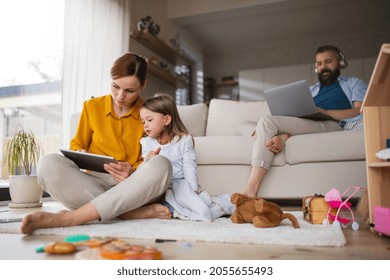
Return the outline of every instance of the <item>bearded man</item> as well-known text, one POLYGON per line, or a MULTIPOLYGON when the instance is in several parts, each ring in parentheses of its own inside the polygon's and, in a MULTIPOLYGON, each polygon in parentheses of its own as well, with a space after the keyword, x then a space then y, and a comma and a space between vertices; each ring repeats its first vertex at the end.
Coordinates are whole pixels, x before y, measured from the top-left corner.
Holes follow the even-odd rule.
POLYGON ((260 119, 257 125, 252 152, 252 167, 249 179, 241 192, 242 193, 252 197, 256 197, 262 182, 267 172, 271 165, 274 155, 284 150, 284 142, 292 135, 331 132, 335 131, 363 129, 363 120, 360 110, 367 88, 366 83, 360 79, 352 77, 348 78, 341 76, 341 69, 346 68, 348 64, 343 53, 337 47, 330 45, 325 45, 318 48, 315 54, 315 72, 317 73, 319 82, 310 88, 314 101, 319 111, 324 114, 329 115, 333 120, 320 121, 301 118, 282 116, 268 116, 260 119))
POLYGON ((346 68, 348 64, 343 53, 337 47, 330 45, 318 47, 316 54, 315 70, 318 76, 319 82, 310 88, 316 105, 322 113, 326 114, 339 121, 344 130, 363 129, 363 119, 360 113, 360 109, 367 87, 366 83, 358 78, 352 77, 348 78, 341 76, 341 69, 346 68))

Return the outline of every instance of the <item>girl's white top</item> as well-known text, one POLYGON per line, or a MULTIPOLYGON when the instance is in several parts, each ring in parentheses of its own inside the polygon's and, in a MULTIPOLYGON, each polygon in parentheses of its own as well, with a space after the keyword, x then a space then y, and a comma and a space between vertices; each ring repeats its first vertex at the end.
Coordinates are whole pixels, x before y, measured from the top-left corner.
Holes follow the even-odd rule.
POLYGON ((231 215, 236 207, 230 201, 230 194, 225 194, 214 198, 204 191, 202 191, 197 179, 197 167, 193 139, 191 135, 185 135, 181 137, 175 137, 170 143, 163 145, 159 144, 157 139, 149 137, 142 138, 140 142, 142 146, 142 155, 144 159, 151 150, 155 151, 160 147, 161 149, 159 155, 165 156, 171 161, 173 169, 172 182, 165 196, 165 200, 175 209, 173 216, 182 219, 210 221, 216 218, 226 215, 231 215))

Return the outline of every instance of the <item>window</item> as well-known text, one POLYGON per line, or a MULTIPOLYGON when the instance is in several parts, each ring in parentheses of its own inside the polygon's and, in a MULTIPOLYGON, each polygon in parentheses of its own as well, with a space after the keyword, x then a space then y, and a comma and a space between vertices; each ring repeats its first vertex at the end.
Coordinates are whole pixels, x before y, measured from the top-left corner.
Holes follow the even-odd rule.
MULTIPOLYGON (((35 134, 46 152, 57 152, 61 144, 62 119, 61 110, 62 70, 64 26, 64 0, 59 1, 41 0, 15 0, 11 1, 0 1, 0 32, 2 39, 0 58, 0 155, 1 162, 8 137, 14 133, 18 125, 22 125, 25 129, 30 130, 35 134)), ((1 164, 0 171, 0 179, 9 176, 1 164)))

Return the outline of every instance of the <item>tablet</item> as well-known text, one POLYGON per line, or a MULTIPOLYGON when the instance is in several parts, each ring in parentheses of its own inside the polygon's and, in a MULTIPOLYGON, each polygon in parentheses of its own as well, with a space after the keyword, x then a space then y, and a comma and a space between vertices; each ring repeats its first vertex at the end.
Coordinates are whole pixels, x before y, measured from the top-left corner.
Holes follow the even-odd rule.
POLYGON ((113 162, 111 163, 117 163, 118 161, 113 157, 95 154, 64 149, 60 149, 63 155, 75 162, 77 166, 81 169, 92 170, 90 171, 106 172, 103 165, 106 164, 113 162))

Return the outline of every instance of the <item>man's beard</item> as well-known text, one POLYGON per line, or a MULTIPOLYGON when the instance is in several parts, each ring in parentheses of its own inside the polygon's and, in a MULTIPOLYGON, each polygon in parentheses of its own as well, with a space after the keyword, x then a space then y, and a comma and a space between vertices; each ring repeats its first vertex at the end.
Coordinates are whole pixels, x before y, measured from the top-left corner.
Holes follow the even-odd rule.
POLYGON ((318 72, 318 78, 321 85, 323 85, 323 86, 332 84, 337 81, 337 79, 340 75, 340 70, 341 69, 337 68, 333 71, 329 70, 331 69, 324 68, 319 74, 318 72), (329 74, 324 76, 324 73, 329 73, 329 74))

